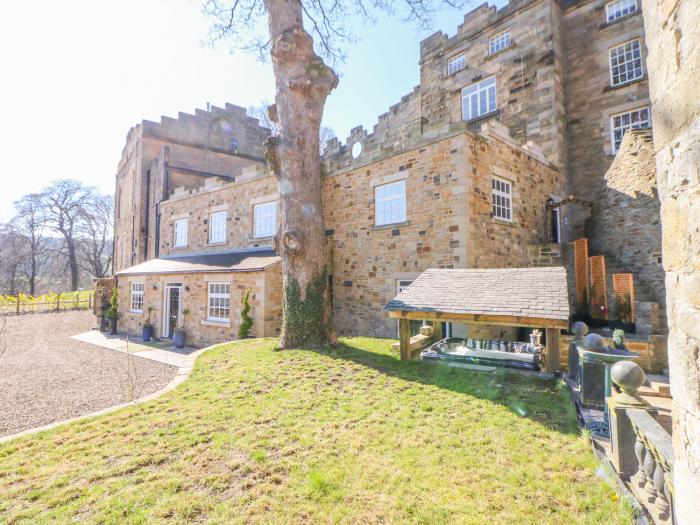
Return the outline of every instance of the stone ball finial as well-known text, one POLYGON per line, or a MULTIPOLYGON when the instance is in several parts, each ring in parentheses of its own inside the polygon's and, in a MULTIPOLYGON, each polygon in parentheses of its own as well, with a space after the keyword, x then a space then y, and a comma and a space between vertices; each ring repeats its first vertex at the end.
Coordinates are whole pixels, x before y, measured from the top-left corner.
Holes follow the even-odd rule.
POLYGON ((588 334, 589 330, 588 326, 584 322, 578 321, 571 324, 571 331, 576 338, 582 338, 588 334))
POLYGON ((596 333, 590 333, 584 337, 583 342, 583 347, 587 350, 597 351, 598 350, 605 350, 606 346, 604 340, 602 336, 596 333))
POLYGON ((627 360, 622 360, 613 365, 610 372, 612 381, 624 392, 633 396, 637 391, 645 382, 646 376, 642 368, 635 362, 627 360))

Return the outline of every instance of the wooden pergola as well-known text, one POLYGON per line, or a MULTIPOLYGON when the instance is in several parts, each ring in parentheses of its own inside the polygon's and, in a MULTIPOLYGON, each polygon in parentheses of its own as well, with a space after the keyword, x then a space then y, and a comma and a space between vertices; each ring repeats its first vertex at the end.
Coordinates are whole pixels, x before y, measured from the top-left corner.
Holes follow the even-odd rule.
POLYGON ((431 321, 437 329, 445 322, 517 327, 540 328, 546 330, 546 341, 548 349, 544 365, 545 372, 552 373, 559 370, 559 340, 560 330, 568 328, 569 308, 566 268, 562 267, 542 268, 472 269, 428 269, 407 288, 384 307, 390 317, 399 320, 400 351, 402 360, 411 358, 410 343, 410 320, 431 321))

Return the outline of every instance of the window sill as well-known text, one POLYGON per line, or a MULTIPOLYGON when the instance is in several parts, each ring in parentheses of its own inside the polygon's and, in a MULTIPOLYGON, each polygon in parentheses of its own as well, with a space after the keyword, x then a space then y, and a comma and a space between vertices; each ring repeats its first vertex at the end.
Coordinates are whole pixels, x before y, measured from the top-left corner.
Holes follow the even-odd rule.
POLYGON ((131 309, 126 313, 129 315, 141 315, 143 314, 143 310, 131 310, 131 309))
POLYGON ((202 325, 208 326, 225 327, 230 327, 232 322, 228 321, 222 321, 216 320, 206 319, 200 321, 201 326, 202 325))
POLYGON ((173 245, 173 247, 171 247, 175 250, 180 250, 188 248, 188 245, 173 245))
POLYGON ((219 246, 226 245, 227 243, 227 241, 216 241, 214 242, 207 242, 207 246, 219 246))
POLYGON ((273 235, 261 236, 253 236, 252 239, 253 241, 270 240, 274 239, 274 233, 273 235))
POLYGON ((494 224, 496 224, 509 227, 516 227, 516 224, 514 220, 511 220, 503 219, 492 216, 492 220, 494 224))
POLYGON ((486 56, 484 60, 487 61, 495 59, 495 58, 504 53, 514 48, 515 44, 512 40, 509 46, 494 53, 490 53, 486 56))
POLYGON ((641 9, 637 9, 636 11, 623 16, 611 21, 606 21, 599 26, 599 30, 603 30, 607 28, 623 22, 641 13, 641 9))
POLYGON ((642 77, 616 85, 607 85, 603 90, 604 93, 621 89, 649 80, 648 79, 647 75, 643 75, 642 77))
POLYGON ((401 222, 387 224, 373 226, 371 229, 373 231, 377 230, 392 229, 409 226, 410 225, 410 221, 405 221, 401 222))

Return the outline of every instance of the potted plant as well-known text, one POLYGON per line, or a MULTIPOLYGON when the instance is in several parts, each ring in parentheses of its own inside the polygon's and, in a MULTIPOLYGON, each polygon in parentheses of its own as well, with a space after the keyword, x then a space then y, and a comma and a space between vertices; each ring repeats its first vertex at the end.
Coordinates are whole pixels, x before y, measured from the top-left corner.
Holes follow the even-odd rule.
POLYGON ((249 316, 250 309, 249 298, 250 290, 247 290, 242 300, 243 307, 241 313, 241 323, 238 332, 238 336, 240 339, 252 337, 250 333, 253 323, 253 319, 249 316))
POLYGON ((612 338, 614 345, 617 350, 625 350, 624 330, 620 329, 614 329, 612 338))
POLYGON ((149 342, 153 337, 154 332, 154 328, 151 322, 151 314, 153 310, 153 306, 148 306, 147 309, 148 314, 147 321, 143 326, 142 331, 142 338, 143 342, 149 342))
POLYGON ((118 304, 117 300, 118 296, 117 288, 115 288, 112 293, 111 300, 111 306, 105 310, 104 316, 107 318, 109 326, 110 335, 116 335, 117 333, 118 304))
POLYGON ((180 325, 173 335, 173 344, 175 348, 182 348, 185 346, 186 332, 186 316, 190 313, 188 309, 184 309, 182 313, 182 321, 180 325))

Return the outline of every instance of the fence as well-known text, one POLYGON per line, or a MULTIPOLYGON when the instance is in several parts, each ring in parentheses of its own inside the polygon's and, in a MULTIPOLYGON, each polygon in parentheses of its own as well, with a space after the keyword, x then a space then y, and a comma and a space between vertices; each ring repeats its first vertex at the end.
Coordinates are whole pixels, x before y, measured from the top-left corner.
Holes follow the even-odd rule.
POLYGON ((88 310, 92 308, 93 300, 93 291, 88 290, 84 291, 58 293, 51 293, 36 297, 20 294, 16 296, 4 296, 0 295, 0 313, 7 315, 15 315, 46 312, 57 312, 69 310, 88 310))

